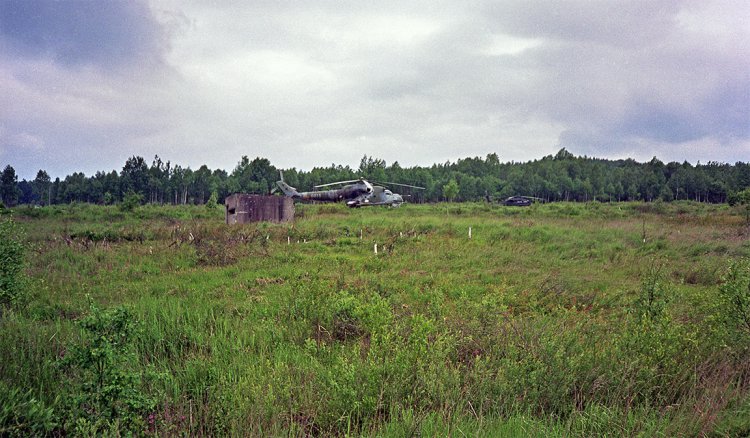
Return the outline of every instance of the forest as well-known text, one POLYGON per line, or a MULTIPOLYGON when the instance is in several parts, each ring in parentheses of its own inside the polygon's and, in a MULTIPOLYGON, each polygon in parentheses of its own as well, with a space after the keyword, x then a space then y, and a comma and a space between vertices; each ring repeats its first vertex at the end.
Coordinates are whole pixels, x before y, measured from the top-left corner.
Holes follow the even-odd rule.
POLYGON ((661 201, 684 200, 712 203, 734 203, 739 199, 737 194, 750 187, 750 164, 743 162, 733 164, 714 162, 692 164, 686 161, 665 163, 656 158, 642 164, 632 159, 614 160, 577 156, 562 148, 557 154, 526 162, 504 162, 494 153, 481 157, 466 158, 427 167, 401 167, 397 161, 388 165, 385 160, 364 155, 357 169, 336 164, 305 170, 276 168, 268 159, 259 157, 251 160, 243 155, 231 172, 202 165, 196 170, 154 157, 150 165, 142 156, 131 156, 120 171, 98 171, 92 177, 79 172, 53 180, 45 170, 40 169, 33 181, 19 180, 11 164, 5 166, 0 179, 0 199, 7 207, 21 204, 50 205, 77 202, 107 205, 119 203, 130 193, 143 203, 162 204, 200 204, 222 200, 229 194, 238 192, 262 194, 273 192, 281 170, 289 184, 301 190, 311 190, 315 185, 364 177, 369 180, 422 186, 425 190, 406 194, 410 202, 467 201, 494 200, 516 195, 533 196, 549 201, 661 201))

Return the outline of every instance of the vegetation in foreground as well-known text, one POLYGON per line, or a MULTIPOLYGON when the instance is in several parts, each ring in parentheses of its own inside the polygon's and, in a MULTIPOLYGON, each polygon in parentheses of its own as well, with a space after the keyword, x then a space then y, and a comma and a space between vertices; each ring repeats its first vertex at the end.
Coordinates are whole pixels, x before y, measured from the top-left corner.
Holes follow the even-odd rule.
POLYGON ((18 209, 0 219, 0 259, 2 311, 0 331, 0 435, 133 433, 137 435, 492 436, 590 436, 594 435, 739 436, 750 434, 750 278, 748 229, 743 211, 724 206, 681 203, 549 204, 520 209, 474 204, 408 205, 400 209, 349 210, 340 205, 300 206, 294 225, 258 224, 226 228, 221 208, 144 206, 127 209, 81 205, 18 209))

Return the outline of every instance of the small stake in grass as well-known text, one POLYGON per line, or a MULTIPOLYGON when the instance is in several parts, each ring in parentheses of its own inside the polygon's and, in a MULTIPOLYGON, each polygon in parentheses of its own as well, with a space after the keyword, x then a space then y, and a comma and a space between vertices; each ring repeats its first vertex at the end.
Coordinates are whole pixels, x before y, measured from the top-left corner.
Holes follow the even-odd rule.
POLYGON ((291 239, 290 241, 290 236, 288 236, 288 239, 287 244, 290 245, 291 239))
POLYGON ((378 246, 376 242, 374 245, 374 254, 378 254, 378 246))
POLYGON ((360 237, 359 235, 360 241, 363 237, 363 231, 364 230, 360 229, 360 237))
POLYGON ((471 239, 472 237, 472 227, 469 227, 468 234, 468 238, 471 239))

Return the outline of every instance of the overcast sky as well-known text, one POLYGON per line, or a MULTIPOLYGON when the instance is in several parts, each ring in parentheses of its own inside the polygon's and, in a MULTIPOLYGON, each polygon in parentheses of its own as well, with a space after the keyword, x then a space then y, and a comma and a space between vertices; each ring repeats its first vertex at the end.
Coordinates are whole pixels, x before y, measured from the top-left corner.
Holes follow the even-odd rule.
POLYGON ((0 165, 12 164, 21 178, 32 179, 40 168, 59 178, 76 171, 120 170, 128 156, 141 155, 150 163, 154 156, 196 169, 202 164, 231 171, 242 155, 267 157, 277 167, 305 169, 334 163, 356 167, 364 154, 406 167, 497 153, 502 161, 539 159, 564 147, 576 155, 647 160, 654 156, 664 161, 750 161, 750 2, 745 0, 591 1, 314 1, 106 1, 0 0, 0 165))

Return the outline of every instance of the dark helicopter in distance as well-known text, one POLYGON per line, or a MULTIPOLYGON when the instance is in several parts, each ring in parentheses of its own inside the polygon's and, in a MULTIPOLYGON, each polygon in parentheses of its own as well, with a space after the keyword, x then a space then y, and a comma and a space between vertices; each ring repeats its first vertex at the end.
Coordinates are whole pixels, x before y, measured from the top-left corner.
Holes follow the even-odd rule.
MULTIPOLYGON (((281 179, 276 184, 286 196, 302 201, 337 202, 345 201, 348 207, 355 208, 366 206, 384 206, 399 207, 404 201, 401 195, 393 192, 380 185, 374 185, 363 178, 356 180, 342 181, 315 186, 316 189, 320 188, 343 185, 341 188, 329 190, 320 190, 305 192, 298 192, 295 188, 288 185, 283 178, 283 173, 280 172, 281 179)), ((383 183, 381 184, 407 187, 424 190, 422 187, 396 183, 383 183)))
POLYGON ((519 206, 517 207, 531 206, 533 202, 545 202, 542 198, 533 197, 529 196, 511 196, 500 202, 505 206, 519 206))

